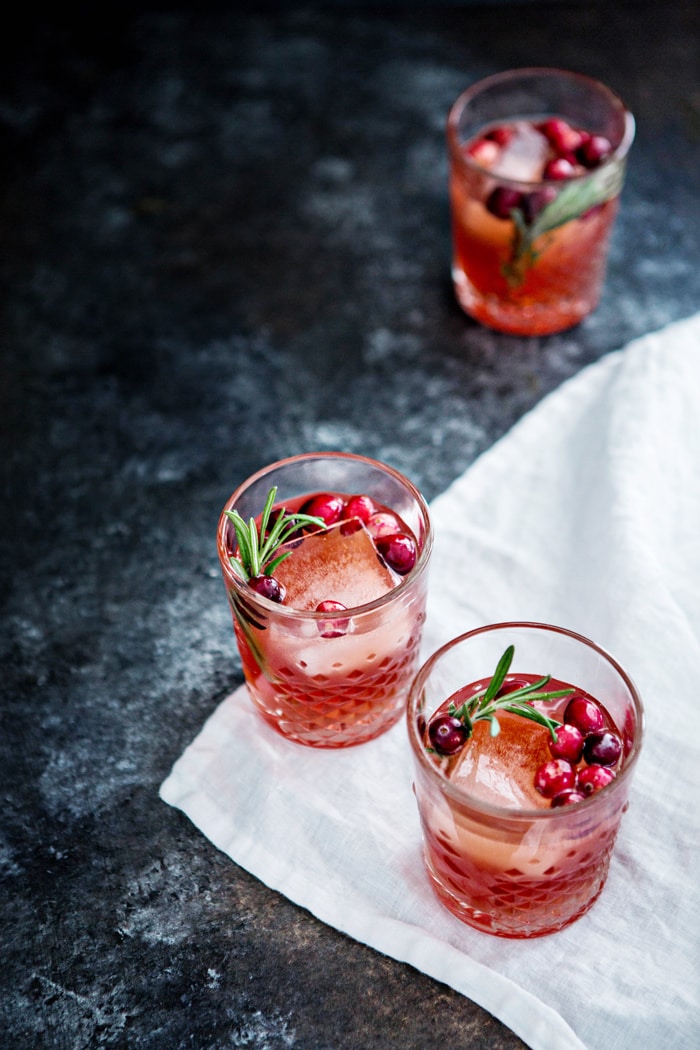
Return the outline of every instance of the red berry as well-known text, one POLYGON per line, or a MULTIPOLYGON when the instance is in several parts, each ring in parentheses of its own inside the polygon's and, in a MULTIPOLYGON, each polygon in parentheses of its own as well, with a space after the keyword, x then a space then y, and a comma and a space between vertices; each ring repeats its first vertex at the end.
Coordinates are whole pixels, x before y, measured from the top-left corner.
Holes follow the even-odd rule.
POLYGON ((516 190, 507 187, 499 186, 494 189, 486 200, 485 205, 486 209, 497 218, 502 219, 506 219, 510 218, 512 210, 519 208, 522 204, 523 194, 516 190))
POLYGON ((286 593, 286 588, 275 577, 263 574, 249 579, 248 584, 255 592, 271 601, 278 603, 283 603, 286 593))
POLYGON ((529 683, 523 679, 518 679, 515 677, 507 676, 497 694, 498 698, 505 696, 527 686, 529 683))
POLYGON ((363 526, 361 521, 356 516, 340 522, 339 528, 341 535, 346 536, 352 535, 362 529, 363 526))
POLYGON ((555 729, 557 740, 553 741, 550 736, 549 747, 552 757, 565 759, 574 764, 579 762, 583 753, 584 741, 584 736, 576 726, 564 724, 555 729))
POLYGON ((379 538, 376 542, 376 548, 388 566, 401 576, 408 574, 415 565, 417 554, 416 544, 413 538, 404 533, 397 533, 392 536, 379 538))
POLYGON ((562 118, 550 118, 538 125, 538 129, 545 136, 556 153, 560 156, 574 152, 582 143, 586 134, 575 128, 562 118))
POLYGON ((491 129, 484 135, 484 139, 494 142, 500 147, 506 146, 512 139, 514 132, 513 128, 506 125, 500 125, 491 129))
POLYGON ((579 729, 584 736, 603 728, 605 721, 602 711, 597 703, 588 697, 578 694, 569 701, 564 713, 564 722, 579 729))
POLYGON ((586 795, 590 795, 606 786, 615 779, 615 772, 611 769, 601 765, 591 765, 582 768, 578 773, 577 780, 577 788, 586 795))
POLYGON ((576 170, 573 164, 565 157, 558 157, 547 162, 544 168, 543 177, 546 180, 554 180, 558 181, 568 179, 572 177, 576 174, 576 170))
POLYGON ((454 716, 443 715, 433 720, 430 724, 428 730, 429 741, 433 749, 442 755, 452 755, 459 751, 467 739, 467 730, 463 723, 454 716))
POLYGON ((357 518, 363 522, 367 523, 372 514, 376 513, 376 507, 372 499, 366 495, 355 495, 350 498, 346 504, 342 515, 343 519, 357 518))
POLYGON ((555 199, 557 195, 557 191, 552 187, 543 187, 542 189, 528 194, 524 194, 521 205, 524 217, 527 223, 532 223, 539 213, 555 199))
POLYGON ((553 797, 551 801, 551 807, 554 808, 571 805, 585 800, 586 796, 582 793, 573 789, 563 791, 553 797))
POLYGON ((622 744, 618 735, 610 730, 605 730, 588 735, 584 744, 583 753, 585 760, 591 765, 595 764, 606 767, 615 765, 619 759, 622 752, 622 744))
POLYGON ((599 165, 612 151, 612 144, 607 138, 601 135, 592 135, 576 149, 576 155, 581 164, 588 168, 593 168, 599 165))
POLYGON ((366 523, 367 528, 371 536, 375 541, 382 537, 390 536, 401 531, 401 526, 397 517, 389 512, 377 512, 369 517, 366 523))
POLYGON ((550 799, 564 791, 572 789, 575 783, 575 772, 571 763, 563 759, 553 759, 539 767, 535 775, 535 787, 543 796, 550 799))
MULTIPOLYGON (((318 629, 321 637, 330 638, 343 636, 347 631, 349 622, 347 618, 339 618, 320 621, 318 623, 318 629)), ((347 607, 335 600, 324 600, 317 605, 316 612, 333 613, 346 611, 347 607)))
POLYGON ((331 525, 338 521, 343 513, 344 507, 344 502, 340 497, 326 493, 320 493, 307 500, 300 509, 301 513, 322 518, 326 526, 331 525))
POLYGON ((467 146, 466 153, 475 163, 484 168, 490 168, 496 161, 500 153, 500 149, 496 142, 483 137, 475 140, 467 146))

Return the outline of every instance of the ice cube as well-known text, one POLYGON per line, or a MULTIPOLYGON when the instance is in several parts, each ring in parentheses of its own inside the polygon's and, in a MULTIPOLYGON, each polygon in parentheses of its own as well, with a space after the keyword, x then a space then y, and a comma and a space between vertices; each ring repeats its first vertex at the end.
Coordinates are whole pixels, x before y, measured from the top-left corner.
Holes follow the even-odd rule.
POLYGON ((309 534, 296 545, 291 545, 291 553, 276 569, 274 574, 286 589, 285 606, 299 610, 314 610, 322 601, 331 600, 342 603, 348 609, 373 601, 395 587, 400 580, 380 559, 371 537, 359 520, 353 519, 360 526, 353 532, 345 522, 318 533, 309 534))
POLYGON ((489 722, 477 722, 471 739, 461 751, 458 762, 450 770, 450 779, 465 792, 490 804, 519 809, 546 808, 550 803, 535 788, 534 779, 537 768, 552 757, 548 747, 549 733, 545 728, 518 715, 502 712, 497 715, 502 730, 496 737, 491 737, 489 722))
POLYGON ((501 151, 498 159, 491 169, 492 174, 515 181, 534 182, 539 180, 549 152, 549 145, 545 136, 536 129, 531 122, 522 120, 514 124, 514 133, 501 151))

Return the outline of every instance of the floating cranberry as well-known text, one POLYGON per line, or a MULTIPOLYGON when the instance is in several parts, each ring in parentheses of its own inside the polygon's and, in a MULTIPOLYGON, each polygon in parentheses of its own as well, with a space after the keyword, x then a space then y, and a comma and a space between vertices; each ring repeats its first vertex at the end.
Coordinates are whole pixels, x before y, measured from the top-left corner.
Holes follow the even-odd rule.
POLYGON ((584 741, 584 736, 576 726, 564 724, 556 728, 556 742, 550 738, 549 743, 550 752, 554 758, 562 758, 574 764, 579 762, 583 753, 584 741))
POLYGON ((532 223, 542 210, 555 200, 558 192, 552 187, 543 187, 542 189, 534 192, 523 195, 521 206, 526 223, 532 223))
POLYGON ((500 153, 500 149, 496 142, 483 137, 469 144, 466 150, 467 155, 478 165, 485 168, 490 168, 496 161, 500 153))
POLYGON ((604 730, 589 735, 585 740, 583 754, 587 763, 606 767, 615 765, 619 759, 622 752, 622 744, 618 735, 610 730, 604 730))
POLYGON ((417 556, 416 544, 413 538, 404 533, 397 533, 392 536, 379 538, 376 542, 376 548, 388 566, 401 576, 408 574, 414 567, 417 556))
POLYGON ((565 710, 563 719, 565 723, 574 726, 579 729, 584 736, 603 728, 605 720, 602 711, 597 703, 588 697, 578 694, 570 700, 565 710))
POLYGON ((341 520, 339 527, 341 535, 345 536, 349 536, 361 530, 363 526, 361 520, 355 517, 341 520))
POLYGON ((525 687, 530 684, 524 679, 518 679, 510 676, 505 679, 503 684, 497 694, 497 697, 500 698, 525 687))
POLYGON ((546 180, 560 181, 572 178, 577 173, 574 165, 570 160, 565 157, 557 157, 547 162, 544 168, 543 177, 546 180))
POLYGON ((488 197, 485 203, 485 207, 491 214, 500 219, 507 219, 511 217, 511 212, 515 209, 520 208, 522 202, 523 196, 519 191, 503 186, 499 186, 494 189, 488 197))
POLYGON ((551 801, 551 807, 554 808, 575 804, 585 800, 586 795, 576 790, 572 789, 563 791, 554 796, 551 801))
POLYGON ((389 512, 378 512, 371 515, 367 521, 366 526, 371 536, 375 541, 383 537, 387 537, 395 534, 401 531, 401 526, 397 517, 389 512))
POLYGON ((249 579, 248 584, 256 593, 275 603, 283 603, 286 593, 286 588, 275 577, 263 574, 249 579))
POLYGON ((326 526, 332 525, 340 519, 344 509, 344 502, 342 498, 328 493, 322 493, 314 496, 307 500, 300 509, 301 513, 321 518, 324 522, 326 526))
MULTIPOLYGON (((347 617, 327 620, 319 621, 318 628, 320 635, 325 638, 340 637, 344 635, 347 631, 349 623, 347 617)), ((324 600, 317 605, 316 612, 330 613, 334 613, 346 611, 347 607, 338 601, 332 600, 324 600)))
POLYGON ((546 138, 556 153, 561 156, 568 153, 572 153, 580 147, 584 138, 585 134, 562 118, 549 118, 538 125, 538 129, 546 138))
POLYGON ((499 147, 504 147, 510 143, 514 133, 514 128, 507 125, 499 125, 490 129, 484 136, 485 139, 495 142, 499 147))
POLYGON ((369 520, 372 515, 376 512, 376 507, 372 499, 366 495, 355 495, 350 498, 346 504, 342 515, 343 519, 347 519, 356 518, 365 523, 369 520))
POLYGON ((429 741, 433 749, 442 755, 452 755, 458 752, 464 744, 467 738, 467 729, 459 719, 453 716, 443 715, 433 720, 430 724, 428 730, 429 741))
POLYGON ((577 789, 586 795, 590 795, 606 786, 615 779, 615 772, 610 768, 600 765, 590 765, 579 770, 577 777, 577 789))
POLYGON ((535 787, 543 796, 550 799, 564 791, 572 789, 575 784, 575 772, 571 763, 563 759, 552 759, 539 767, 535 775, 535 787))
POLYGON ((599 135, 591 135, 577 148, 576 155, 581 164, 588 168, 593 168, 599 165, 612 151, 612 144, 605 136, 599 135))

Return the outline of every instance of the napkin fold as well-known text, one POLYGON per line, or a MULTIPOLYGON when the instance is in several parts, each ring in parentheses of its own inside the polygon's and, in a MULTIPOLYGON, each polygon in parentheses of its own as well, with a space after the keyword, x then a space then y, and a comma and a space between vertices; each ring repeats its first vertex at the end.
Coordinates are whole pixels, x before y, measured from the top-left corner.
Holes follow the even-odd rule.
POLYGON ((607 355, 547 396, 431 505, 435 536, 424 647, 425 656, 454 635, 487 622, 521 619, 556 623, 587 634, 614 654, 636 682, 646 707, 646 736, 605 889, 589 914, 558 934, 530 941, 507 941, 465 927, 436 902, 423 868, 408 741, 402 722, 378 740, 341 752, 314 751, 286 742, 257 718, 243 686, 218 707, 160 787, 162 800, 181 809, 214 844, 252 874, 336 929, 437 979, 482 1005, 536 1050, 696 1050, 700 1033, 700 899, 699 856, 700 706, 696 698, 700 671, 700 313, 607 355))

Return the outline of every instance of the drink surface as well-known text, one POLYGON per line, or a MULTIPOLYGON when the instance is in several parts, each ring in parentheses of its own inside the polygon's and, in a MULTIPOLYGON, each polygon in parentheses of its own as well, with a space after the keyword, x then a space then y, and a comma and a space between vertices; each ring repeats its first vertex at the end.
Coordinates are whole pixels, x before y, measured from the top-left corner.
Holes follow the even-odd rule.
MULTIPOLYGON (((444 776, 474 799, 509 809, 543 809, 551 807, 551 796, 543 795, 537 786, 537 772, 552 760, 551 736, 547 728, 510 711, 502 711, 497 715, 501 732, 492 736, 489 722, 481 721, 474 723, 472 736, 456 754, 449 756, 435 754, 426 727, 425 744, 444 776)), ((599 731, 606 729, 618 733, 614 721, 601 703, 583 691, 552 677, 547 684, 547 690, 571 690, 567 696, 548 701, 535 701, 530 705, 561 724, 565 724, 565 713, 573 697, 581 698, 594 704, 601 714, 599 731)), ((489 679, 483 679, 465 686, 441 705, 431 721, 444 716, 487 687, 489 679)), ((506 694, 524 683, 536 683, 542 676, 527 674, 506 677, 501 693, 506 694)), ((574 773, 590 767, 581 754, 578 760, 571 763, 574 773)))

